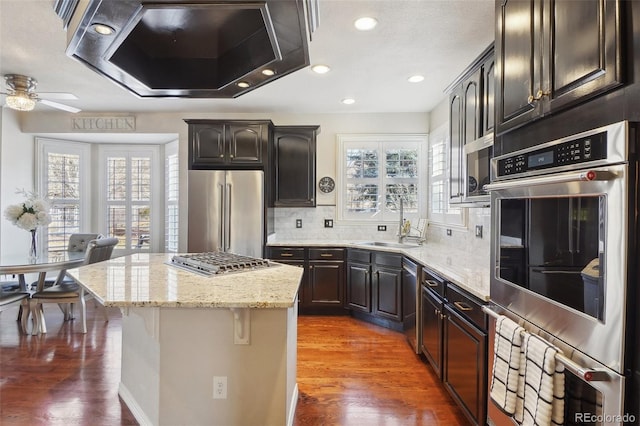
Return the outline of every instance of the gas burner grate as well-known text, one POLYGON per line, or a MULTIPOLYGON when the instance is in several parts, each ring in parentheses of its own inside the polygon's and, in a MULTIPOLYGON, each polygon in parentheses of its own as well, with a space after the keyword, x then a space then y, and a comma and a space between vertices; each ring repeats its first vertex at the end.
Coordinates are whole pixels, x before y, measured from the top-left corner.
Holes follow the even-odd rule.
POLYGON ((172 256, 171 265, 208 276, 233 272, 240 272, 269 267, 270 263, 266 260, 227 252, 208 252, 204 253, 190 254, 172 256))

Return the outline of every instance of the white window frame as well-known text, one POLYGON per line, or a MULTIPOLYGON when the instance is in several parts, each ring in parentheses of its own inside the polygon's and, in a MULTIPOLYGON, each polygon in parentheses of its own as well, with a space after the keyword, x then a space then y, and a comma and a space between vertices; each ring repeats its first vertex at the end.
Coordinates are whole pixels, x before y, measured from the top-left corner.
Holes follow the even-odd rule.
MULTIPOLYGON (((100 188, 107 188, 108 176, 107 157, 143 157, 148 156, 151 160, 151 198, 150 202, 151 208, 150 223, 150 245, 147 250, 146 246, 144 252, 160 252, 164 238, 163 229, 162 198, 157 194, 162 194, 162 182, 163 176, 160 158, 160 145, 129 145, 110 144, 106 145, 99 145, 98 152, 98 180, 100 188)), ((99 228, 105 236, 108 232, 108 210, 107 191, 101 191, 98 204, 99 209, 98 222, 99 228)), ((113 256, 124 255, 140 251, 134 248, 123 249, 117 246, 113 256)), ((127 208, 130 209, 132 204, 130 200, 126 200, 127 208)))
MULTIPOLYGON (((36 172, 36 191, 41 197, 46 197, 48 190, 48 164, 47 160, 50 153, 76 155, 80 156, 80 168, 79 175, 80 181, 79 208, 80 212, 79 221, 79 232, 84 233, 96 232, 91 227, 91 219, 92 215, 91 206, 91 175, 90 171, 91 153, 91 144, 84 142, 79 142, 46 138, 36 136, 35 140, 36 148, 35 152, 36 172)), ((38 242, 42 253, 48 252, 48 241, 46 237, 48 234, 48 229, 38 235, 38 242)))
POLYGON ((180 220, 179 205, 179 165, 178 140, 168 143, 164 146, 165 168, 165 225, 164 246, 165 252, 169 252, 174 253, 178 251, 179 245, 179 224, 180 220), (176 188, 176 193, 174 199, 172 192, 174 185, 176 188), (177 215, 174 220, 171 210, 175 211, 177 215), (172 164, 175 162, 176 169, 172 171, 172 164))
MULTIPOLYGON (((354 214, 346 211, 347 195, 346 187, 347 183, 345 162, 347 149, 360 148, 373 148, 384 154, 384 148, 409 148, 416 147, 418 151, 418 175, 417 179, 418 189, 418 208, 416 213, 408 213, 403 216, 416 224, 420 217, 426 217, 426 190, 427 186, 425 161, 428 143, 428 135, 424 134, 337 134, 337 156, 336 160, 337 170, 337 221, 350 224, 365 223, 385 223, 390 224, 398 222, 398 212, 386 212, 384 208, 372 214, 354 214)), ((384 174, 380 169, 379 186, 383 188, 386 181, 384 174)), ((380 167, 384 166, 384 158, 380 157, 380 167)))
POLYGON ((432 131, 429 136, 428 167, 431 171, 433 162, 433 150, 434 146, 442 144, 444 147, 445 165, 443 172, 434 176, 431 172, 428 174, 428 221, 430 225, 449 227, 466 228, 467 224, 467 208, 453 206, 449 203, 450 199, 450 163, 449 159, 450 153, 449 123, 447 122, 432 131), (444 185, 444 211, 439 212, 433 211, 432 197, 434 193, 433 188, 436 183, 444 185))

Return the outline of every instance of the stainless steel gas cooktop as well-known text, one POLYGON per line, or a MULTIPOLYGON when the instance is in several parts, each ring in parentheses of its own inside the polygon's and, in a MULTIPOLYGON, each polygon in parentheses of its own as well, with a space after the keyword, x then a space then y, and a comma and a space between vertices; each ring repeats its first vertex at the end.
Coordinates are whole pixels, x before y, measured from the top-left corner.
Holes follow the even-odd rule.
POLYGON ((171 265, 207 276, 235 272, 244 272, 261 268, 272 266, 267 260, 225 252, 209 252, 205 253, 188 254, 172 256, 171 265))

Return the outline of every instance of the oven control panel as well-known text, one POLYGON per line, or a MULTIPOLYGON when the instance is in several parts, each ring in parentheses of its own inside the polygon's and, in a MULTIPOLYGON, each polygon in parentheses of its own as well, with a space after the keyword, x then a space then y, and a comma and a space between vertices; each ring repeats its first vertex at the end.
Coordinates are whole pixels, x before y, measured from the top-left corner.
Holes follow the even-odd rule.
POLYGON ((502 158, 497 161, 499 177, 514 175, 536 170, 586 163, 607 158, 606 157, 607 132, 602 132, 585 137, 549 145, 541 148, 526 152, 517 153, 508 157, 502 158))

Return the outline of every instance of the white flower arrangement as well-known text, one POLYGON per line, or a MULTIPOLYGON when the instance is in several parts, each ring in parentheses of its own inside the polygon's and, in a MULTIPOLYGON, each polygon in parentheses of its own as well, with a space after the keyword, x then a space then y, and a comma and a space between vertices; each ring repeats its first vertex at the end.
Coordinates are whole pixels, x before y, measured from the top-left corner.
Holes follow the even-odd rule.
POLYGON ((49 207, 48 203, 34 192, 27 192, 22 190, 17 192, 25 195, 26 199, 23 203, 8 206, 4 212, 5 218, 18 227, 29 231, 34 231, 39 226, 47 225, 52 222, 48 211, 49 207))

